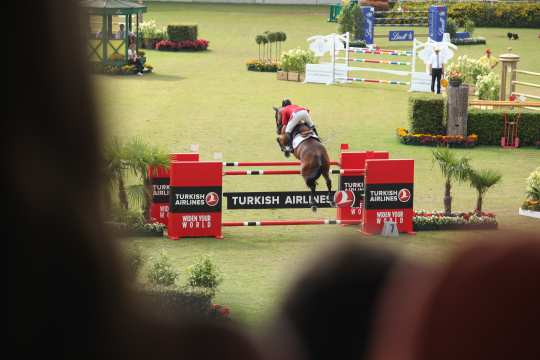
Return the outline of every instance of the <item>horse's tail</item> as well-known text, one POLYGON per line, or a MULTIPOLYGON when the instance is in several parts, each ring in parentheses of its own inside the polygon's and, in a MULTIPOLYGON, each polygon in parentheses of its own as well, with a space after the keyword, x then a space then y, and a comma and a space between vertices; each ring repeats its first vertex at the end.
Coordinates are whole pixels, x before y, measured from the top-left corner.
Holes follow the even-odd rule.
POLYGON ((311 187, 316 185, 316 181, 322 174, 323 159, 321 154, 317 154, 319 155, 316 155, 316 159, 314 160, 316 165, 314 171, 313 169, 313 173, 308 176, 305 180, 307 185, 311 188, 311 187))

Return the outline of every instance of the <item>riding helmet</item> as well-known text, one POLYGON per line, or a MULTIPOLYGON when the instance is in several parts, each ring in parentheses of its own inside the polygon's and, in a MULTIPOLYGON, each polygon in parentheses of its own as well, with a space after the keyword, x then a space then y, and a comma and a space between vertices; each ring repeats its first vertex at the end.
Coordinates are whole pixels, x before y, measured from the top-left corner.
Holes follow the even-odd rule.
POLYGON ((282 101, 282 107, 285 107, 292 104, 292 102, 288 99, 286 99, 282 101))

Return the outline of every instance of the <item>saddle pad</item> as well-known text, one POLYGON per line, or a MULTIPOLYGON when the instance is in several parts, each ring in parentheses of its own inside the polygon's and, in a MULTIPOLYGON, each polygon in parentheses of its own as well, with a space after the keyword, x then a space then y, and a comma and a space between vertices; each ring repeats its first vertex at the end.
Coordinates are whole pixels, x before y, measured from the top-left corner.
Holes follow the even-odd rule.
POLYGON ((315 134, 309 134, 305 136, 301 135, 303 134, 299 134, 295 136, 292 142, 293 148, 294 150, 304 141, 312 137, 312 138, 319 139, 315 134))

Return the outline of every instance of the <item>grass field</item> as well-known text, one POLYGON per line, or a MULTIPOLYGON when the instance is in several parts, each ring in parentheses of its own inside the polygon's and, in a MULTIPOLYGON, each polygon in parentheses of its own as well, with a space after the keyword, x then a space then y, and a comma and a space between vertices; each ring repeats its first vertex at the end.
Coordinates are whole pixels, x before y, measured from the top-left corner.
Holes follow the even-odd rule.
MULTIPOLYGON (((173 152, 188 151, 190 144, 200 144, 201 159, 211 160, 214 152, 221 152, 225 161, 281 160, 282 156, 275 145, 272 107, 286 97, 308 106, 332 157, 336 159, 340 143, 349 143, 352 150, 389 150, 392 158, 411 158, 415 160, 415 209, 442 209, 443 181, 438 169, 431 162, 431 148, 400 145, 395 136, 395 127, 407 127, 407 90, 401 86, 378 85, 331 86, 302 84, 275 80, 275 74, 246 72, 245 61, 257 56, 256 35, 266 30, 285 31, 288 36, 284 49, 307 46, 305 39, 316 34, 328 34, 336 31, 336 24, 326 23, 327 7, 188 4, 169 4, 151 3, 144 19, 155 19, 159 24, 198 23, 200 37, 210 40, 210 51, 199 53, 175 53, 147 51, 148 62, 155 66, 155 73, 141 77, 118 77, 96 76, 95 83, 107 135, 127 139, 136 135, 173 152)), ((231 307, 233 317, 255 325, 269 315, 292 278, 308 259, 326 246, 336 244, 345 236, 357 236, 358 242, 376 246, 385 246, 426 261, 442 261, 452 247, 461 241, 455 232, 425 232, 390 240, 377 237, 368 238, 360 236, 354 227, 303 227, 242 228, 225 230, 225 240, 193 239, 173 242, 166 239, 135 238, 128 240, 129 245, 138 244, 150 256, 165 248, 180 271, 186 268, 198 254, 210 254, 224 273, 225 279, 216 301, 231 307)), ((538 221, 516 215, 524 196, 524 180, 533 169, 540 165, 540 152, 532 147, 506 151, 494 146, 457 151, 470 156, 475 166, 498 169, 504 174, 503 182, 488 193, 484 209, 497 213, 502 233, 516 229, 538 230, 538 221)), ((485 36, 495 55, 505 52, 509 46, 522 57, 519 68, 540 71, 538 30, 518 29, 520 41, 506 40, 507 29, 481 29, 476 29, 476 35, 485 36)), ((224 179, 226 191, 303 190, 302 178, 294 177, 237 177, 224 179)), ((243 220, 332 217, 332 210, 323 210, 314 215, 308 210, 275 210, 271 211, 241 211, 225 214, 225 220, 243 220)), ((475 203, 475 192, 465 184, 454 188, 454 209, 471 211, 475 203)), ((458 53, 479 57, 484 50, 483 46, 462 46, 458 53)), ((466 235, 476 238, 489 238, 493 232, 474 231, 466 235)), ((391 46, 380 41, 382 47, 391 46)))

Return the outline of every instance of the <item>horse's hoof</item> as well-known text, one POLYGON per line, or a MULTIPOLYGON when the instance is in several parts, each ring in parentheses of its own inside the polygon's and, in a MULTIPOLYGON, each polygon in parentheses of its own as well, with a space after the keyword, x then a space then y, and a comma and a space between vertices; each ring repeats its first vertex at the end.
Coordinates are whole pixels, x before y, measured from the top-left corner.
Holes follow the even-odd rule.
POLYGON ((316 212, 317 210, 317 206, 313 205, 311 207, 312 212, 316 212))

